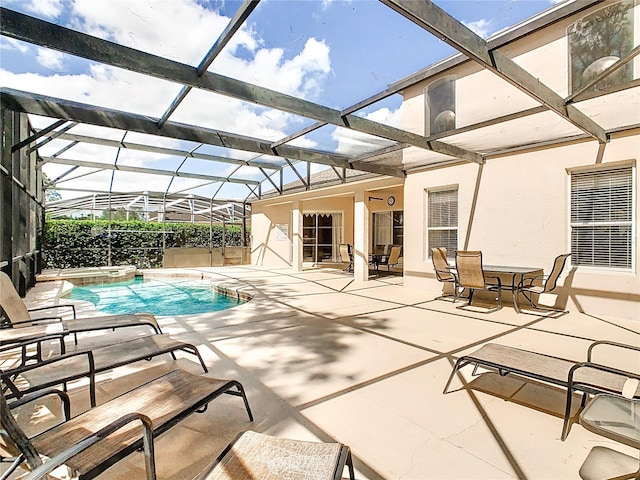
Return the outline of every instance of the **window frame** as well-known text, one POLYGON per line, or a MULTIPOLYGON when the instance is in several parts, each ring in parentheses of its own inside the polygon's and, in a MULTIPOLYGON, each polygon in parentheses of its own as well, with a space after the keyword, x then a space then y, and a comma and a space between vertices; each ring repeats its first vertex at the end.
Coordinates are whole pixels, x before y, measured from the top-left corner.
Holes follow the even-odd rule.
POLYGON ((637 182, 636 159, 603 163, 598 165, 588 165, 566 169, 567 175, 567 243, 569 251, 573 253, 572 238, 572 234, 574 227, 581 226, 596 225, 630 225, 631 233, 630 268, 617 268, 610 265, 583 265, 577 264, 573 254, 570 258, 572 266, 577 267, 584 271, 598 272, 622 273, 620 274, 636 272, 636 262, 637 250, 636 246, 637 216, 636 206, 637 200, 637 182), (582 222, 572 222, 572 216, 573 209, 572 198, 572 175, 583 173, 597 173, 622 169, 624 168, 630 168, 631 184, 631 204, 630 221, 582 222))
MULTIPOLYGON (((424 254, 425 261, 431 261, 431 247, 429 241, 429 235, 430 231, 441 230, 439 231, 447 230, 456 232, 456 251, 458 247, 460 238, 459 235, 460 230, 459 213, 459 194, 460 192, 459 185, 454 184, 452 185, 440 186, 432 188, 428 188, 424 190, 425 194, 424 199, 425 197, 424 221, 425 223, 423 231, 425 236, 424 243, 425 247, 424 254), (455 227, 430 227, 430 223, 429 221, 431 205, 430 198, 430 193, 446 192, 448 191, 455 191, 456 198, 457 220, 455 227)), ((455 250, 447 249, 447 258, 453 258, 455 250)))
MULTIPOLYGON (((339 261, 339 258, 335 255, 340 255, 335 253, 339 249, 339 244, 345 242, 345 211, 336 209, 330 210, 315 209, 313 210, 307 210, 302 212, 303 219, 301 226, 302 246, 304 251, 304 247, 309 245, 304 243, 304 233, 305 229, 304 224, 304 215, 325 215, 329 214, 331 215, 340 214, 341 218, 340 233, 341 241, 336 245, 331 244, 333 250, 332 261, 339 261)), ((322 261, 317 259, 318 243, 318 225, 317 220, 314 229, 316 236, 313 244, 314 252, 316 256, 316 260, 304 260, 304 253, 302 256, 304 263, 319 263, 322 261)), ((324 246, 325 244, 320 244, 324 246)))

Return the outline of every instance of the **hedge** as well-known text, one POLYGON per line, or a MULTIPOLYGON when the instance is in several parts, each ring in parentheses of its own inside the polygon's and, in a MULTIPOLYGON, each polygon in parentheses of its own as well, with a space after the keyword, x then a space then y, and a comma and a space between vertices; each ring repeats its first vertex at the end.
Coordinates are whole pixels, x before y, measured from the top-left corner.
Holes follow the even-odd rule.
MULTIPOLYGON (((161 223, 138 221, 112 221, 109 235, 109 220, 46 220, 44 230, 43 253, 44 268, 68 268, 105 266, 109 265, 109 245, 111 250, 111 265, 134 265, 139 268, 162 268, 163 244, 167 248, 190 247, 209 247, 210 226, 206 224, 161 223)), ((236 225, 227 225, 225 240, 227 246, 242 246, 242 229, 236 225)), ((212 225, 212 244, 213 248, 222 246, 223 229, 222 225, 212 225)))

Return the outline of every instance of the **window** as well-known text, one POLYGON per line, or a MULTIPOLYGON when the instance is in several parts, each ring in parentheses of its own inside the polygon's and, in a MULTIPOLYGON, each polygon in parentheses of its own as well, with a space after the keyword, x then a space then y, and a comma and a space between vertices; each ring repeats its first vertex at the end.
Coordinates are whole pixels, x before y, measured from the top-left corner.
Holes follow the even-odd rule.
POLYGON ((584 172, 571 172, 571 243, 572 263, 576 265, 620 269, 632 269, 632 210, 633 206, 632 177, 632 166, 584 172))
MULTIPOLYGON (((567 31, 569 50, 569 59, 570 65, 569 92, 575 92, 595 78, 601 73, 616 62, 630 55, 634 47, 634 0, 624 0, 619 2, 609 4, 605 7, 584 17, 570 26, 567 31)), ((628 63, 590 88, 590 91, 605 89, 611 86, 631 81, 633 77, 633 61, 628 63)))
POLYGON ((392 245, 403 245, 403 211, 399 210, 397 211, 386 211, 373 213, 373 252, 377 245, 385 246, 392 245))
POLYGON ((447 249, 447 255, 452 257, 458 246, 458 189, 437 190, 428 191, 427 235, 428 236, 426 258, 430 258, 431 254, 431 248, 444 247, 447 249))
POLYGON ((339 244, 343 242, 342 213, 337 213, 305 213, 303 216, 303 261, 308 262, 339 261, 339 244))
POLYGON ((455 129, 456 125, 455 86, 456 75, 449 75, 436 80, 425 88, 426 110, 425 135, 431 135, 455 129))

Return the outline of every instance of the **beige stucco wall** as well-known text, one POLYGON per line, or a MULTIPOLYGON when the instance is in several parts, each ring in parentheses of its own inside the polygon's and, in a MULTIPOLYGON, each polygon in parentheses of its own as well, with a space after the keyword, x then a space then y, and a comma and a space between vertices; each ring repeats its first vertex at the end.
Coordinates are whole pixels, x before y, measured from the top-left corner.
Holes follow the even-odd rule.
POLYGON ((375 211, 396 209, 403 210, 403 196, 402 179, 385 177, 338 185, 285 196, 252 202, 252 221, 251 225, 252 243, 252 264, 266 266, 291 266, 292 212, 295 200, 303 212, 339 212, 343 213, 344 242, 354 245, 354 205, 356 193, 363 192, 370 210, 375 211), (284 224, 288 230, 288 240, 278 240, 276 229, 278 224, 284 224), (395 196, 396 202, 392 208, 387 205, 388 196, 395 196), (369 196, 384 199, 367 201, 369 196))
MULTIPOLYGON (((542 150, 514 156, 492 159, 483 166, 467 163, 452 167, 409 175, 405 183, 405 202, 421 207, 405 209, 405 285, 416 288, 424 287, 425 282, 436 282, 432 264, 426 253, 426 198, 428 189, 449 186, 458 187, 459 215, 459 249, 482 250, 484 263, 543 267, 548 273, 557 254, 570 252, 569 209, 569 176, 567 169, 596 164, 598 156, 598 143, 593 141, 559 148, 542 150)), ((565 288, 559 291, 559 296, 568 296, 568 308, 582 310, 590 313, 640 319, 640 278, 638 274, 638 239, 636 222, 635 243, 635 270, 631 272, 583 268, 566 268, 561 283, 565 288)), ((636 135, 615 139, 605 146, 602 164, 640 158, 640 136, 636 135)), ((640 203, 636 193, 636 217, 640 203)), ((635 168, 636 185, 638 185, 638 169, 635 168)))

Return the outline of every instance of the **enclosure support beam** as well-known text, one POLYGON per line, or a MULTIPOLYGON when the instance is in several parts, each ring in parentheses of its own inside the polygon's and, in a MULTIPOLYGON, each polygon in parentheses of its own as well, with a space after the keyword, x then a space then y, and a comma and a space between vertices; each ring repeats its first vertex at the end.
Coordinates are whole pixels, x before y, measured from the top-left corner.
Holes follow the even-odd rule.
MULTIPOLYGON (((207 69, 231 39, 235 33, 241 26, 258 4, 260 0, 245 0, 243 4, 239 7, 234 16, 201 62, 197 69, 198 75, 201 76, 207 69)), ((183 86, 181 90, 157 123, 160 128, 165 123, 191 90, 192 86, 183 86)))
MULTIPOLYGON (((286 145, 273 149, 270 143, 263 140, 212 129, 202 128, 175 122, 167 122, 160 130, 151 117, 98 107, 47 96, 40 95, 2 87, 0 91, 2 106, 11 110, 40 115, 67 119, 89 124, 154 135, 202 143, 263 154, 272 155, 328 165, 350 166, 351 157, 286 145)), ((406 174, 401 170, 384 166, 366 164, 361 167, 364 171, 403 178, 406 174)))
POLYGON ((123 148, 140 151, 163 154, 173 156, 182 156, 197 159, 246 166, 260 167, 264 168, 277 170, 281 168, 281 165, 269 162, 255 162, 251 160, 243 160, 230 158, 178 149, 120 141, 75 134, 63 133, 56 137, 64 140, 71 140, 77 142, 99 145, 117 148, 123 148))
POLYGON ((638 45, 625 57, 617 61, 594 78, 577 91, 565 99, 565 104, 573 103, 581 100, 584 93, 592 87, 624 66, 640 53, 640 45, 638 45))
POLYGON ((60 120, 53 123, 47 127, 39 131, 23 140, 19 142, 15 145, 11 147, 11 153, 13 153, 28 145, 36 140, 41 137, 45 135, 68 122, 65 120, 60 120))
POLYGON ((45 157, 45 159, 52 163, 77 166, 91 168, 106 170, 121 171, 177 177, 184 178, 199 179, 244 184, 258 184, 259 182, 255 180, 241 179, 230 179, 208 175, 157 169, 110 164, 105 164, 97 162, 65 159, 45 157))
POLYGON ((6 36, 116 67, 220 94, 262 106, 272 108, 372 135, 461 158, 478 163, 483 163, 482 155, 461 148, 436 142, 428 142, 424 136, 343 112, 299 98, 208 71, 203 72, 200 76, 197 68, 114 43, 4 8, 0 7, 2 16, 1 33, 6 36))

